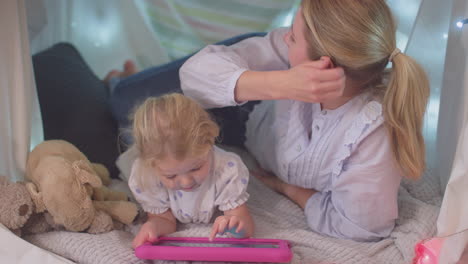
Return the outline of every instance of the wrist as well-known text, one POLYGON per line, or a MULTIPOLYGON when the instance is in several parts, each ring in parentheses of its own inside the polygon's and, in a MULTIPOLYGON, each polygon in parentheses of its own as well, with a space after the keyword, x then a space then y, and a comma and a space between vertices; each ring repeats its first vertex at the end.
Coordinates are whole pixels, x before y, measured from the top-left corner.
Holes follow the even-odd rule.
POLYGON ((287 87, 286 83, 287 79, 286 74, 288 73, 285 71, 246 71, 242 73, 237 81, 236 86, 234 92, 234 97, 237 102, 241 102, 255 100, 273 100, 284 99, 288 96, 286 96, 284 87, 287 87))
POLYGON ((287 76, 288 72, 289 71, 286 70, 282 71, 272 71, 264 72, 264 78, 266 86, 266 90, 268 91, 270 99, 275 100, 288 99, 288 94, 285 88, 286 86, 287 88, 287 81, 288 77, 287 76))
POLYGON ((291 192, 291 187, 295 187, 282 181, 281 180, 278 184, 277 189, 278 192, 286 196, 289 196, 291 192))

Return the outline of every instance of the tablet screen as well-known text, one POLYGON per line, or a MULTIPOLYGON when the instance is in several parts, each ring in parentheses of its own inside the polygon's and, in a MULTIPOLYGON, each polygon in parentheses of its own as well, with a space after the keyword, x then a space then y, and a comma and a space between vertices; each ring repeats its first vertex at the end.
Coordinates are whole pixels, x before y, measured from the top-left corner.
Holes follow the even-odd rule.
POLYGON ((216 241, 209 243, 205 242, 201 243, 187 242, 176 241, 178 242, 170 241, 162 241, 156 244, 156 245, 160 246, 164 246, 187 247, 227 247, 250 248, 279 248, 279 244, 269 243, 265 243, 247 242, 243 243, 241 242, 237 243, 233 242, 226 243, 220 242, 216 242, 216 241))

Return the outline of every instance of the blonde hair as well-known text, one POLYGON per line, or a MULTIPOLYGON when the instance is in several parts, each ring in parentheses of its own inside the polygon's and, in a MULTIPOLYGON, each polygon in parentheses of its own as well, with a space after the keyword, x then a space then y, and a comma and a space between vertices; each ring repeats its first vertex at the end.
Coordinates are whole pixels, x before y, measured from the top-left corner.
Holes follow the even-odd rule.
POLYGON ((401 53, 392 56, 392 68, 387 85, 383 85, 384 70, 392 54, 396 48, 396 26, 390 10, 384 0, 303 0, 301 5, 303 17, 306 25, 305 36, 309 46, 308 54, 311 59, 317 59, 321 56, 329 56, 335 65, 343 68, 347 78, 357 82, 364 87, 385 88, 381 93, 385 119, 390 138, 395 159, 405 176, 415 180, 421 176, 425 168, 425 148, 422 133, 423 119, 429 95, 429 83, 426 75, 421 66, 408 56, 401 53))
MULTIPOLYGON (((209 113, 204 110, 198 103, 181 94, 175 93, 156 97, 152 97, 145 100, 136 110, 133 117, 133 132, 134 144, 138 152, 139 157, 148 164, 154 161, 159 161, 169 156, 175 159, 180 160, 197 157, 205 154, 214 146, 216 137, 219 135, 219 127, 212 119, 209 113)), ((145 179, 136 180, 140 182, 145 179)), ((147 184, 138 184, 144 186, 147 184)))

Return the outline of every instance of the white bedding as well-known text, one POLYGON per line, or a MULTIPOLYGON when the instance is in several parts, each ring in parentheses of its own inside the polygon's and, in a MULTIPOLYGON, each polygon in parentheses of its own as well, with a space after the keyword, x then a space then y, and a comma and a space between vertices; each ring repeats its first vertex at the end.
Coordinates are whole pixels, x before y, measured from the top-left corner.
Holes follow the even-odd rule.
MULTIPOLYGON (((373 243, 363 243, 321 236, 308 229, 304 215, 301 209, 289 200, 267 188, 255 178, 251 178, 248 190, 251 196, 248 205, 256 224, 255 238, 267 238, 286 239, 291 241, 294 256, 291 263, 298 264, 338 263, 345 264, 358 263, 375 264, 396 263, 394 264, 410 263, 414 255, 414 245, 421 240, 435 235, 437 217, 442 198, 439 192, 438 181, 431 177, 425 177, 423 181, 416 183, 404 182, 400 188, 399 199, 399 217, 396 227, 389 238, 373 243)), ((136 258, 133 254, 131 247, 132 234, 138 230, 138 225, 128 227, 128 231, 113 231, 109 233, 98 235, 93 235, 84 233, 56 232, 45 233, 26 237, 29 242, 79 263, 151 263, 136 258)), ((210 225, 202 225, 188 224, 179 226, 175 236, 208 236, 210 229, 210 225)), ((123 189, 124 183, 120 183, 114 187, 123 189)), ((159 261, 158 263, 188 263, 186 262, 169 262, 159 261)), ((248 165, 252 163, 247 160, 248 165)))

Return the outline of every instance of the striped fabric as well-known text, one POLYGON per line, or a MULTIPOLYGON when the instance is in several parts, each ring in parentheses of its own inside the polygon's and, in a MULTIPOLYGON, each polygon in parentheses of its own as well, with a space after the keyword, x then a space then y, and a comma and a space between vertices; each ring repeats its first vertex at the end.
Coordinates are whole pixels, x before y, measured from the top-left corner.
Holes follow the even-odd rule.
POLYGON ((248 32, 267 31, 273 28, 290 24, 295 10, 299 4, 299 0, 143 0, 136 2, 139 8, 149 26, 154 32, 158 41, 165 48, 171 59, 179 58, 198 50, 204 46, 231 37, 248 32))

